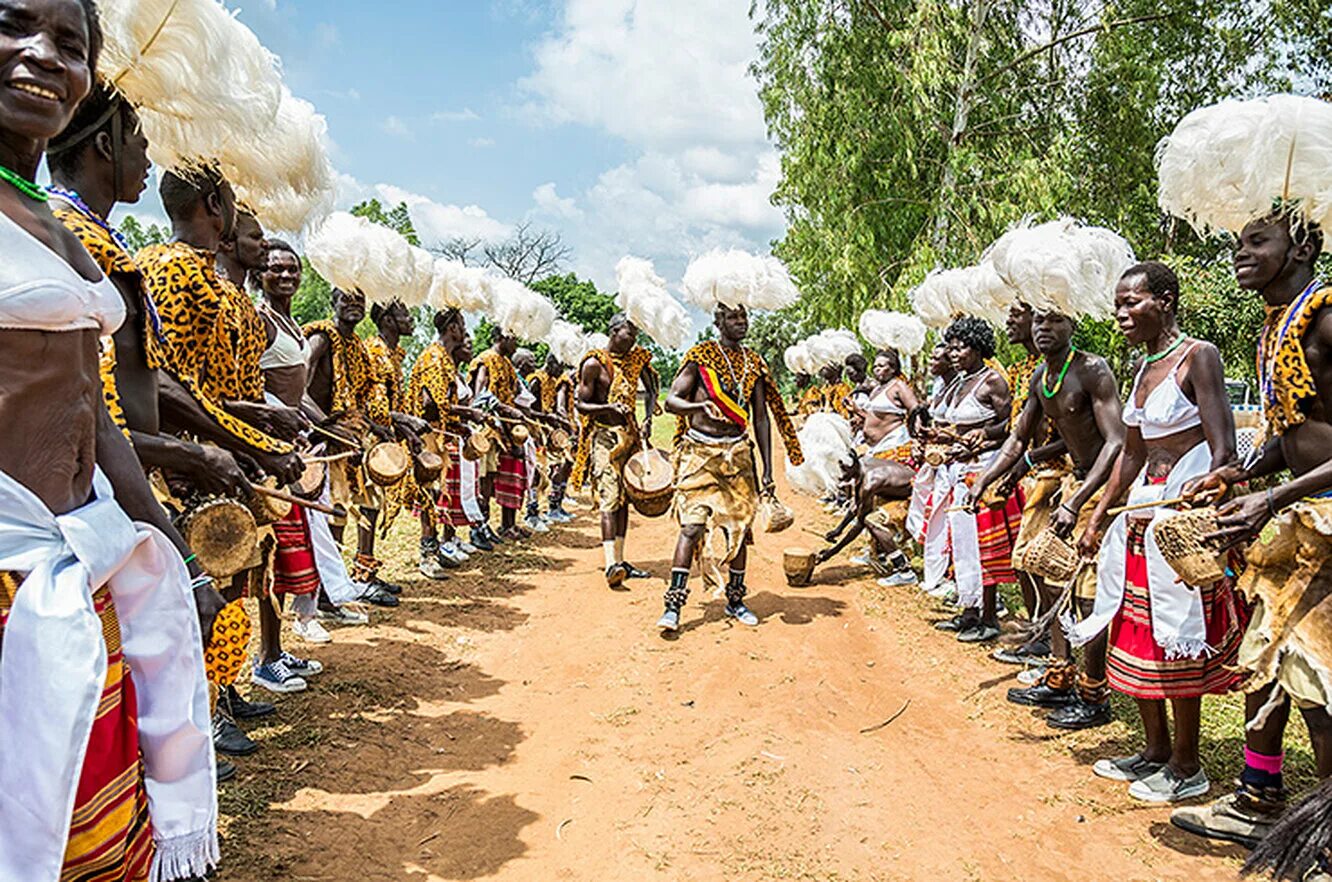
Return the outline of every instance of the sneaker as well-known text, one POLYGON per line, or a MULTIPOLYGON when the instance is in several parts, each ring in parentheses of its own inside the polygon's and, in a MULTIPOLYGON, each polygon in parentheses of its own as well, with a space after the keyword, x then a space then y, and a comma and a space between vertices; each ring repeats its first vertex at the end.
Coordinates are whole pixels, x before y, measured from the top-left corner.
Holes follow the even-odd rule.
POLYGON ((311 659, 306 659, 295 656, 289 652, 283 651, 280 656, 280 660, 286 665, 289 670, 301 677, 309 677, 323 672, 324 668, 321 662, 311 659))
POLYGON ((401 604, 398 598, 385 590, 379 584, 372 582, 364 585, 362 592, 358 598, 358 600, 378 606, 389 608, 397 607, 401 604))
POLYGON ((464 543, 464 550, 468 547, 481 552, 489 552, 494 550, 494 544, 490 542, 483 532, 478 529, 472 529, 468 543, 464 543))
POLYGON ((1167 765, 1155 773, 1133 783, 1129 786, 1129 795, 1138 800, 1154 803, 1173 803, 1206 795, 1210 789, 1210 783, 1202 770, 1187 778, 1181 778, 1167 765))
POLYGON ((259 745, 251 739, 231 720, 223 712, 219 711, 214 714, 212 724, 212 734, 215 750, 220 753, 232 756, 245 756, 253 754, 259 750, 259 745))
POLYGON ((926 588, 925 593, 931 597, 938 599, 942 599, 956 595, 956 587, 954 583, 950 581, 945 581, 940 583, 932 588, 926 588))
POLYGON ((1069 706, 1078 700, 1075 689, 1071 687, 1067 689, 1058 689, 1050 687, 1045 681, 1042 674, 1041 681, 1032 686, 1025 688, 1015 688, 1008 690, 1007 700, 1018 705, 1047 708, 1061 708, 1069 706))
POLYGON ((233 684, 225 687, 219 692, 219 704, 232 719, 239 720, 250 720, 266 717, 276 712, 276 706, 270 702, 254 701, 249 701, 242 697, 233 684))
POLYGON ((1051 651, 1048 643, 1038 641, 1017 647, 1008 647, 999 649, 991 654, 991 658, 1004 664, 1019 665, 1026 665, 1049 656, 1051 651))
POLYGON ((914 571, 910 570, 902 570, 877 580, 877 584, 881 587, 890 588, 908 586, 917 584, 918 579, 914 571))
POLYGON ((467 541, 457 540, 456 546, 459 551, 468 557, 478 554, 482 550, 472 543, 467 541))
POLYGON ((526 528, 535 533, 548 533, 550 530, 546 523, 536 516, 529 516, 523 520, 526 528))
POLYGON ((1092 770, 1096 776, 1110 780, 1131 783, 1141 780, 1154 774, 1164 767, 1164 763, 1155 762, 1147 760, 1139 753, 1132 756, 1112 759, 1101 759, 1094 764, 1092 770))
POLYGON ((389 582, 376 575, 367 583, 385 593, 396 596, 402 593, 402 587, 394 583, 389 582))
POLYGON ((251 679, 254 684, 280 694, 300 692, 308 688, 308 682, 290 670, 280 657, 277 661, 261 664, 256 660, 252 670, 251 679))
POLYGON ((951 618, 938 622, 934 626, 935 630, 960 633, 975 627, 980 623, 974 611, 964 611, 951 618))
POLYGON ((487 524, 482 526, 482 534, 487 542, 491 545, 497 547, 505 543, 505 539, 487 524))
POLYGON ((442 563, 445 559, 452 561, 460 566, 470 560, 470 554, 464 551, 452 540, 441 544, 439 554, 442 563))
POLYGON ((678 610, 667 609, 659 619, 657 623, 657 627, 664 632, 674 632, 678 631, 680 624, 680 614, 678 610))
POLYGON ((367 613, 344 606, 336 606, 331 609, 320 608, 317 613, 317 618, 322 621, 343 625, 368 625, 369 617, 367 613))
POLYGON ((620 566, 624 569, 627 579, 634 579, 638 580, 649 579, 652 577, 650 573, 638 568, 627 562, 621 562, 620 566))
POLYGON ((735 604, 728 604, 725 609, 725 615, 733 618, 742 624, 751 627, 759 625, 759 619, 743 602, 735 604))
POLYGON ((216 779, 219 784, 232 779, 237 775, 237 767, 220 755, 215 755, 216 779))
POLYGON ((1207 805, 1183 807, 1173 811, 1170 820, 1174 826, 1199 836, 1236 843, 1251 849, 1256 847, 1283 814, 1286 804, 1284 791, 1272 790, 1260 794, 1252 792, 1242 786, 1240 790, 1222 797, 1207 805))
POLYGON ((1087 702, 1079 696, 1075 701, 1054 711, 1046 717, 1047 725, 1052 728, 1068 731, 1079 731, 1109 724, 1113 720, 1110 702, 1097 703, 1087 702))
POLYGON ((997 625, 979 623, 958 633, 956 639, 963 643, 988 643, 998 639, 1001 632, 997 625))
POLYGON ((298 637, 307 642, 314 644, 325 644, 333 642, 331 636, 317 618, 305 622, 298 618, 292 621, 292 632, 298 637))
POLYGON ((605 574, 608 587, 612 589, 620 589, 628 577, 628 573, 622 564, 614 564, 606 569, 605 574))
POLYGON ((849 562, 855 565, 867 567, 874 566, 869 552, 861 552, 849 558, 849 562))
POLYGON ((547 516, 551 523, 560 524, 566 524, 574 521, 574 516, 561 508, 557 508, 549 511, 547 516))
POLYGON ((436 581, 441 581, 449 579, 445 567, 437 556, 432 555, 423 558, 419 561, 418 570, 425 578, 436 581))
POLYGON ((1016 680, 1024 686, 1033 686, 1040 682, 1044 676, 1047 668, 1044 664, 1039 664, 1019 672, 1016 676, 1016 680))

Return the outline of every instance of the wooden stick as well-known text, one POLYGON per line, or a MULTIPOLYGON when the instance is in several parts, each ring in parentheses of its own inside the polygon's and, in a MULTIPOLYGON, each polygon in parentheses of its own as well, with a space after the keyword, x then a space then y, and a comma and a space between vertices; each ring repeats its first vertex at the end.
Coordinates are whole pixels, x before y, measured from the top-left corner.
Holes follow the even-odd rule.
POLYGON ((358 449, 362 449, 361 443, 353 439, 350 439, 337 433, 314 424, 310 425, 311 430, 326 437, 348 446, 358 449))
POLYGON ((257 494, 282 501, 311 510, 331 516, 339 516, 343 513, 331 507, 297 497, 292 494, 258 485, 252 485, 252 490, 257 494))
POLYGON ((1122 513, 1130 512, 1168 506, 1175 506, 1190 501, 1187 497, 1178 497, 1176 498, 1128 505, 1110 509, 1107 514, 1112 517, 1116 516, 1122 513))
POLYGON ((353 457, 357 455, 357 451, 349 451, 335 455, 317 456, 302 457, 302 461, 307 464, 325 464, 339 461, 353 457))

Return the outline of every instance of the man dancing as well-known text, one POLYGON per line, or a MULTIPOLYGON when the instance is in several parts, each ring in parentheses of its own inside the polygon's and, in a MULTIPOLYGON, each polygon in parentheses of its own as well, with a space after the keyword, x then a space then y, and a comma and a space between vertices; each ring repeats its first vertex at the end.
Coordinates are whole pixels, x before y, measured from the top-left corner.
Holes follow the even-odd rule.
POLYGON ((1242 231, 1233 261, 1238 286, 1261 296, 1268 310, 1258 347, 1259 379, 1266 419, 1275 434, 1252 465, 1217 469, 1186 491, 1203 498, 1238 484, 1289 470, 1294 477, 1280 485, 1234 499, 1219 510, 1220 542, 1235 546, 1262 535, 1247 548, 1247 568, 1236 586, 1256 603, 1239 652, 1238 665, 1250 674, 1246 706, 1245 764, 1237 791, 1205 807, 1177 809, 1171 822, 1187 831, 1252 846, 1262 839, 1285 808, 1283 740, 1293 701, 1309 729, 1320 779, 1332 777, 1332 640, 1332 579, 1327 570, 1332 554, 1332 498, 1332 408, 1332 291, 1315 277, 1315 265, 1323 246, 1323 233, 1280 214, 1249 223, 1242 231))
MULTIPOLYGON (((547 357, 544 367, 534 372, 529 378, 529 387, 537 399, 536 409, 557 418, 565 431, 573 432, 572 412, 574 405, 574 378, 570 371, 552 351, 547 357)), ((551 486, 547 509, 547 518, 554 523, 569 523, 574 517, 563 508, 573 462, 567 451, 552 450, 548 448, 548 456, 554 457, 550 463, 551 475, 551 486)))
POLYGON ((784 440, 789 459, 797 465, 804 461, 798 439, 780 394, 761 355, 741 345, 749 330, 748 311, 742 306, 732 307, 720 304, 713 315, 719 339, 700 343, 687 353, 666 401, 666 409, 677 416, 674 512, 681 526, 663 612, 657 627, 670 633, 679 630, 680 614, 688 595, 688 581, 694 556, 702 551, 704 580, 721 582, 721 566, 730 568, 725 581, 726 615, 752 627, 760 621, 745 604, 747 551, 759 495, 773 493, 771 428, 769 412, 784 440), (762 484, 757 479, 749 431, 751 420, 762 463, 762 484))
MULTIPOLYGON (((1075 467, 1052 491, 1040 494, 1024 511, 1023 527, 1038 533, 1050 528, 1064 540, 1083 533, 1125 440, 1117 382, 1107 362, 1101 357, 1077 350, 1071 342, 1076 325, 1070 316, 1050 311, 1028 311, 1029 326, 1036 348, 1044 357, 1021 396, 1025 400, 1011 435, 972 490, 977 500, 1016 466, 1037 442, 1045 420, 1049 420, 1064 440, 1075 467)), ((1103 635, 1086 647, 1086 670, 1079 679, 1073 651, 1057 621, 1049 633, 1054 660, 1034 687, 1010 690, 1007 698, 1015 703, 1056 709, 1046 720, 1055 728, 1080 729, 1109 723, 1110 713, 1106 683, 1106 640, 1103 635)), ((1094 567, 1083 567, 1072 590, 1082 616, 1090 615, 1095 596, 1096 574, 1094 567)), ((1040 602, 1032 611, 1051 609, 1066 586, 1050 583, 1032 574, 1040 602)))
POLYGON ((605 575, 608 587, 619 590, 627 579, 649 578, 650 574, 629 564, 624 557, 630 505, 624 492, 623 467, 644 439, 650 439, 660 380, 652 366, 650 352, 637 344, 639 330, 622 312, 610 319, 608 347, 588 353, 579 369, 576 406, 584 424, 571 479, 576 489, 591 478, 600 515, 602 541, 606 564, 605 575), (640 427, 635 414, 640 381, 647 391, 645 420, 640 427))

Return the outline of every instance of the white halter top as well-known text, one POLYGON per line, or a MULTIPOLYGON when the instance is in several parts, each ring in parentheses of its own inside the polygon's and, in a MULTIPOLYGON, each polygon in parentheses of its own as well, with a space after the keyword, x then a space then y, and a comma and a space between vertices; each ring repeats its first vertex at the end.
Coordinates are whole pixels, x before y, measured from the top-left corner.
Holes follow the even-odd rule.
POLYGON ((1137 406, 1138 391, 1147 364, 1140 368, 1124 409, 1123 420, 1126 425, 1138 427, 1144 439, 1157 439, 1176 434, 1201 425, 1202 421, 1198 406, 1187 398, 1178 383, 1177 372, 1197 345, 1196 341, 1186 349, 1164 380, 1150 392, 1142 407, 1137 406))
POLYGON ((305 364, 308 342, 303 335, 293 336, 285 321, 269 309, 263 308, 260 313, 272 323, 276 331, 273 343, 262 355, 260 361, 260 369, 265 370, 301 366, 305 364))
POLYGON ((878 390, 869 402, 865 409, 874 414, 885 416, 904 416, 907 412, 888 395, 888 387, 891 383, 878 390))
POLYGON ((85 279, 59 255, 0 211, 0 320, 0 328, 54 332, 97 330, 102 337, 114 333, 125 320, 126 310, 123 298, 113 283, 104 276, 96 283, 85 279))
MULTIPOLYGON (((974 425, 991 421, 996 415, 994 409, 980 403, 978 393, 981 383, 977 381, 970 391, 958 403, 944 406, 943 420, 956 425, 974 425)), ((968 377, 959 376, 954 382, 962 385, 978 376, 973 375, 968 377)), ((945 400, 952 392, 951 388, 945 395, 945 400)), ((979 376, 983 376, 986 371, 982 371, 979 376)))

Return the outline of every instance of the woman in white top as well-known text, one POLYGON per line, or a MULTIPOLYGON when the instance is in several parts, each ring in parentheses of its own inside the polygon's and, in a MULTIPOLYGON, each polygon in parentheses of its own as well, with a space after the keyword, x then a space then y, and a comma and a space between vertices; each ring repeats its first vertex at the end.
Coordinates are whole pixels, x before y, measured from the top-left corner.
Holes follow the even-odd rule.
POLYGON ((914 390, 902 375, 900 358, 894 350, 883 350, 876 355, 873 372, 877 386, 861 411, 864 417, 864 437, 872 456, 904 462, 910 459, 911 438, 907 426, 907 416, 920 405, 914 390))
POLYGON ((1199 761, 1201 695, 1226 693, 1239 683, 1234 667, 1244 624, 1228 579, 1211 586, 1184 586, 1161 556, 1154 537, 1153 522, 1171 512, 1157 509, 1122 514, 1111 521, 1108 509, 1124 504, 1180 497, 1185 483, 1234 460, 1236 445, 1233 418, 1225 391, 1222 361, 1215 345, 1187 337, 1179 328, 1176 315, 1179 287, 1175 273, 1161 263, 1147 262, 1128 269, 1116 289, 1116 319, 1129 343, 1147 350, 1124 409, 1126 443, 1080 545, 1083 557, 1099 557, 1099 580, 1093 616, 1068 628, 1076 646, 1085 643, 1109 627, 1108 686, 1137 699, 1148 742, 1139 755, 1098 762, 1093 770, 1100 776, 1131 783, 1130 794, 1147 802, 1172 802, 1205 794, 1210 787, 1199 761), (1165 702, 1170 700, 1175 729, 1172 743, 1165 702))
POLYGON ((106 412, 99 372, 99 338, 113 333, 125 318, 124 300, 81 244, 50 212, 44 191, 33 182, 49 140, 65 129, 92 83, 102 36, 91 0, 0 0, 0 356, 0 581, 0 640, 0 819, 0 879, 46 880, 122 870, 125 878, 146 878, 151 859, 155 878, 202 875, 217 858, 215 779, 201 633, 181 542, 152 496, 132 449, 106 412), (111 793, 126 807, 121 816, 104 822, 94 805, 111 793))

